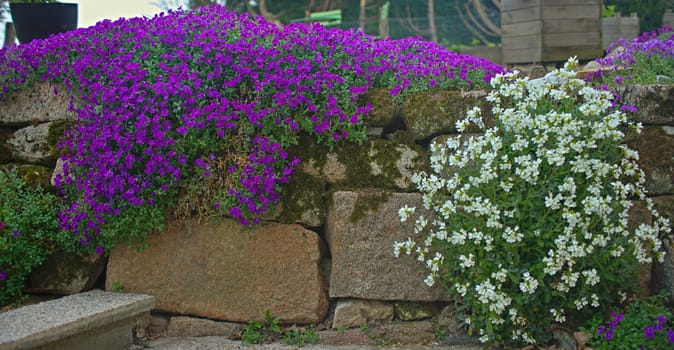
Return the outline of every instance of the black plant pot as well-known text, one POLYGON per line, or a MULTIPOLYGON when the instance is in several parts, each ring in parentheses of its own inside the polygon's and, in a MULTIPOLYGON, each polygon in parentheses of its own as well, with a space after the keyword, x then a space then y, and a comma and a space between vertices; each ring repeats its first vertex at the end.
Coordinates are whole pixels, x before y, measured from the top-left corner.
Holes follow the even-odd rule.
POLYGON ((36 39, 41 39, 49 37, 52 34, 60 33, 76 29, 78 21, 78 4, 74 3, 11 3, 10 6, 13 22, 19 42, 26 43, 36 39))

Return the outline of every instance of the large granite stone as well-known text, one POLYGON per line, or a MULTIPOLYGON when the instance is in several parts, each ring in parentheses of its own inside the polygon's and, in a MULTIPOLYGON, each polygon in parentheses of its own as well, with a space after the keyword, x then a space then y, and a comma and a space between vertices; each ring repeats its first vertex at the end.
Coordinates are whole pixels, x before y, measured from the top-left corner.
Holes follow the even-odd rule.
POLYGON ((0 125, 27 125, 27 124, 75 118, 75 114, 69 110, 70 102, 70 96, 67 90, 61 85, 55 85, 45 82, 38 82, 32 87, 28 89, 9 93, 4 99, 0 99, 0 125), (59 94, 54 94, 56 90, 59 94))
POLYGON ((670 126, 646 126, 639 135, 633 137, 626 143, 632 148, 638 151, 640 158, 638 163, 644 171, 646 175, 646 188, 651 195, 674 194, 674 127, 670 126))
POLYGON ((633 105, 637 107, 637 111, 632 117, 633 120, 647 124, 663 124, 674 125, 674 84, 661 85, 659 84, 653 84, 649 85, 631 85, 624 87, 621 91, 625 103, 633 105))
POLYGON ((32 271, 25 287, 24 291, 28 293, 67 295, 75 294, 92 289, 105 267, 105 260, 103 256, 98 254, 84 256, 62 253, 55 253, 47 258, 44 263, 32 271))
POLYGON ((282 322, 297 323, 314 323, 322 321, 328 309, 327 293, 320 265, 324 250, 317 234, 298 225, 268 224, 246 227, 231 219, 201 224, 192 221, 190 228, 170 226, 164 233, 148 238, 149 248, 139 253, 120 246, 110 253, 105 289, 110 289, 115 282, 121 284, 126 292, 142 292, 156 296, 158 311, 231 321, 244 322, 251 320, 264 321, 265 311, 269 310, 272 316, 279 317, 282 322))
POLYGON ((47 137, 51 123, 49 122, 19 129, 14 133, 12 137, 7 140, 7 144, 14 158, 31 163, 47 163, 51 162, 53 157, 50 154, 49 147, 47 143, 47 137))
POLYGON ((355 192, 338 191, 334 193, 326 224, 326 237, 332 256, 332 264, 330 284, 330 296, 334 298, 354 298, 379 300, 433 301, 450 299, 439 284, 430 289, 424 282, 427 273, 425 267, 412 256, 402 255, 397 259, 393 254, 393 245, 395 241, 403 241, 410 237, 414 237, 413 226, 415 221, 400 222, 397 212, 404 205, 417 208, 420 212, 423 208, 421 195, 417 193, 389 193, 375 190, 355 192))

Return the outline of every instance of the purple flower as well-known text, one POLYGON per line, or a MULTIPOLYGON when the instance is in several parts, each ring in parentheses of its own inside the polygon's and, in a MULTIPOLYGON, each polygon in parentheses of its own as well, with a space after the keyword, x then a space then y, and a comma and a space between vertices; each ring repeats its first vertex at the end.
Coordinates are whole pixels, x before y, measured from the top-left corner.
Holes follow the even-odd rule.
POLYGON ((654 339, 655 337, 655 333, 653 327, 649 326, 644 326, 644 338, 647 339, 654 339))
POLYGON ((104 248, 101 246, 97 246, 95 249, 95 253, 100 255, 104 253, 104 248))
POLYGON ((624 318, 624 314, 616 313, 612 313, 611 316, 611 320, 609 323, 609 328, 611 329, 615 329, 621 322, 624 318))
POLYGON ((607 341, 611 341, 612 340, 614 335, 614 331, 611 329, 607 329, 605 333, 605 338, 607 341))
POLYGON ((624 105, 620 107, 620 110, 625 111, 632 113, 636 113, 638 109, 635 106, 631 105, 624 105))
POLYGON ((4 271, 0 271, 0 281, 3 281, 7 279, 7 273, 4 271))
POLYGON ((674 330, 670 329, 668 329, 667 333, 668 343, 670 344, 674 344, 674 330))
POLYGON ((67 132, 59 147, 67 150, 65 175, 59 180, 59 188, 77 193, 74 204, 59 215, 61 228, 74 231, 86 246, 100 231, 106 221, 140 205, 149 206, 165 202, 160 196, 183 192, 184 180, 200 175, 211 176, 209 170, 216 160, 238 183, 223 191, 230 215, 245 223, 254 222, 279 200, 278 185, 288 181, 299 160, 288 160, 287 147, 297 143, 300 133, 314 133, 329 146, 346 139, 364 139, 362 123, 372 106, 357 106, 358 98, 374 87, 387 89, 394 95, 405 93, 413 85, 443 86, 448 80, 459 81, 459 87, 486 86, 490 78, 505 69, 488 61, 451 52, 436 44, 412 38, 377 40, 359 31, 334 29, 297 23, 283 27, 212 5, 195 12, 173 11, 151 18, 138 18, 103 22, 44 40, 3 49, 0 96, 12 89, 34 79, 63 81, 82 100, 70 102, 79 123, 67 132))
POLYGON ((5 226, 6 225, 2 222, 0 222, 0 230, 4 228, 5 226))
POLYGON ((14 231, 12 234, 12 237, 15 238, 19 237, 21 234, 22 233, 18 231, 14 231))

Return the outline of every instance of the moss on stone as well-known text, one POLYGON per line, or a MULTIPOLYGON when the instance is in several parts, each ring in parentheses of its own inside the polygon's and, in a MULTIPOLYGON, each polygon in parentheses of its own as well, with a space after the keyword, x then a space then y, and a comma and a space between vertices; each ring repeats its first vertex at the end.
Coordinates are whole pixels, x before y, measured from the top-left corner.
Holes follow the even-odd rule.
POLYGON ((391 194, 390 191, 375 189, 366 189, 364 190, 358 191, 358 197, 357 199, 350 217, 350 221, 354 223, 358 222, 369 214, 376 212, 382 204, 388 200, 391 194))
POLYGON ((423 92, 410 94, 405 100, 401 113, 402 118, 404 119, 409 131, 415 135, 415 139, 420 140, 424 140, 437 135, 445 133, 456 133, 456 122, 465 118, 466 112, 476 106, 480 106, 484 113, 489 110, 485 101, 480 94, 463 93, 455 91, 438 91, 434 92, 423 92))
POLYGON ((401 106, 391 95, 389 90, 384 88, 376 88, 374 89, 369 89, 365 94, 360 96, 358 102, 359 105, 364 106, 370 103, 373 108, 365 119, 365 124, 368 126, 387 126, 396 117, 400 115, 401 106))
POLYGON ((66 130, 73 126, 77 122, 70 120, 58 120, 51 123, 47 136, 47 144, 50 156, 58 157, 67 152, 66 151, 58 148, 58 144, 63 137, 66 130))
MULTIPOLYGON (((379 139, 370 140, 363 146, 351 144, 345 144, 337 151, 338 161, 346 166, 346 178, 334 185, 341 189, 375 188, 394 189, 405 189, 395 180, 400 180, 403 176, 398 167, 398 162, 401 158, 404 149, 397 143, 379 139)), ((423 156, 426 152, 419 146, 415 145, 409 148, 417 152, 417 156, 411 161, 417 165, 419 169, 425 168, 425 160, 423 156)))
POLYGON ((282 223, 294 223, 299 222, 309 226, 321 226, 325 221, 327 214, 327 203, 324 195, 326 187, 325 181, 318 177, 312 176, 300 170, 291 175, 289 183, 283 186, 280 201, 280 205, 277 211, 279 215, 277 219, 282 223))

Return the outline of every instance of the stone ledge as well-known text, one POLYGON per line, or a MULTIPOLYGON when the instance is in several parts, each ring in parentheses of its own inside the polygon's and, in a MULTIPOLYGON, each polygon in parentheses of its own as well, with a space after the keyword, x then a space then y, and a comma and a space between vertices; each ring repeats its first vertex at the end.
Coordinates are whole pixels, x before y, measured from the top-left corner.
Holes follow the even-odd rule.
POLYGON ((132 344, 132 331, 136 318, 148 313, 154 307, 155 301, 154 296, 125 293, 114 293, 95 290, 86 293, 76 294, 59 299, 23 307, 0 314, 0 350, 29 349, 44 348, 85 349, 97 343, 97 338, 103 338, 115 343, 114 348, 123 348, 132 344))

